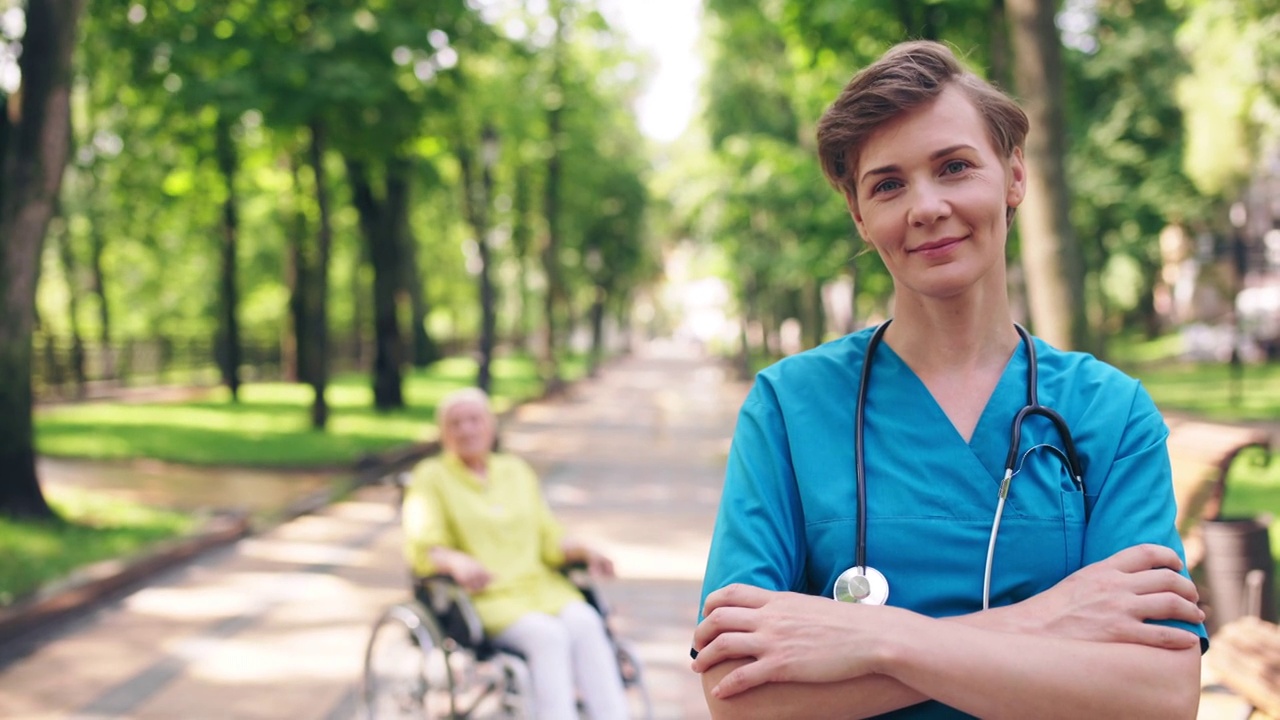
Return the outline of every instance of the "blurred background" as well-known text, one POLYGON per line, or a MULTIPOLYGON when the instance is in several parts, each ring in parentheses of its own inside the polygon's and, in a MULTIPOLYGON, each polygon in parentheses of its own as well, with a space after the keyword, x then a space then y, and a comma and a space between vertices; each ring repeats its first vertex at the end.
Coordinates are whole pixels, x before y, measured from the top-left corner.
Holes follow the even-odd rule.
MULTIPOLYGON (((815 156, 814 123, 851 75, 897 40, 928 37, 950 43, 974 71, 1011 90, 1033 118, 1026 155, 1035 181, 1008 247, 1018 317, 1051 343, 1094 353, 1141 377, 1162 408, 1230 422, 1269 424, 1280 415, 1280 3, 1275 0, 540 0, 0 0, 0 347, 0 533, 0 606, 79 566, 188 531, 202 502, 162 502, 167 486, 241 488, 225 494, 262 500, 247 511, 266 513, 432 435, 434 401, 451 388, 472 383, 492 391, 501 411, 558 389, 657 339, 672 339, 722 361, 742 380, 770 361, 883 319, 890 302, 891 280, 873 253, 864 253, 841 197, 823 181, 815 156)), ((1231 481, 1244 511, 1280 509, 1276 465, 1231 481)))

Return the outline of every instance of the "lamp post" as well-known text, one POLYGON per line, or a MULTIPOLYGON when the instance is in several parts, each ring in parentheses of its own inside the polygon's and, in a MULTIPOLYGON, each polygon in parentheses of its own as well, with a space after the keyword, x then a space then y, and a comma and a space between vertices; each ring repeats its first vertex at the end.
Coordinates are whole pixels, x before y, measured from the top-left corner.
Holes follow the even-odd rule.
POLYGON ((1229 220, 1233 228, 1232 239, 1232 263, 1234 274, 1233 292, 1231 312, 1233 321, 1233 334, 1230 361, 1231 376, 1229 394, 1231 406, 1235 407, 1239 405, 1241 398, 1243 378, 1242 347, 1244 340, 1241 314, 1239 308, 1239 294, 1243 288, 1247 265, 1246 247, 1244 237, 1244 229, 1247 222, 1247 208, 1243 202, 1235 202, 1229 210, 1229 220))
POLYGON ((485 124, 481 134, 481 170, 482 200, 479 214, 483 219, 478 230, 477 242, 479 258, 479 291, 482 310, 482 322, 479 343, 479 364, 477 386, 487 393, 491 388, 491 371, 496 329, 496 299, 491 270, 490 228, 492 224, 493 190, 493 169, 497 162, 500 148, 498 134, 491 124, 485 124))

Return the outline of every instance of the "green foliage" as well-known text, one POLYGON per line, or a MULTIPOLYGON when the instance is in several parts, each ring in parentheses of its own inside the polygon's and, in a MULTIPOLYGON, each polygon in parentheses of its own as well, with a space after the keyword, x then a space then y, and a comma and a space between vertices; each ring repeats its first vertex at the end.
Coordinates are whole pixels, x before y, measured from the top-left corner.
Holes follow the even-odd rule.
MULTIPOLYGON (((239 403, 231 403, 225 388, 212 391, 204 399, 175 403, 132 403, 110 402, 68 405, 43 409, 36 417, 38 451, 43 455, 100 459, 149 458, 183 463, 273 467, 346 467, 365 455, 401 446, 434 436, 434 408, 439 399, 450 390, 472 384, 476 373, 474 361, 454 357, 408 374, 404 385, 407 409, 379 413, 372 408, 372 391, 365 376, 347 375, 336 378, 325 393, 332 413, 327 431, 313 431, 308 420, 312 393, 307 386, 282 383, 250 383, 242 386, 239 403)), ((494 406, 499 412, 539 394, 542 387, 531 358, 511 357, 495 361, 494 406)), ((581 359, 565 362, 566 378, 582 377, 586 369, 581 359)))
POLYGON ((65 577, 74 570, 99 561, 132 555, 158 542, 189 532, 195 528, 198 519, 184 514, 145 506, 77 489, 46 489, 46 496, 62 520, 47 522, 15 521, 0 516, 0 593, 0 607, 21 599, 45 583, 65 577))

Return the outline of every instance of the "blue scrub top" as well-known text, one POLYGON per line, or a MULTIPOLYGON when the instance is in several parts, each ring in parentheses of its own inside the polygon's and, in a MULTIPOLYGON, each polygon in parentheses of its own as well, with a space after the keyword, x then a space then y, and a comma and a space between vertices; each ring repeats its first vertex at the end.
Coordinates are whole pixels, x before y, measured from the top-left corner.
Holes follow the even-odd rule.
MULTIPOLYGON (((1019 602, 1051 587, 1076 570, 1141 542, 1166 545, 1186 558, 1175 525, 1175 507, 1164 420, 1139 382, 1088 354, 1059 351, 1036 338, 1039 402, 1061 413, 1072 433, 1084 471, 1084 493, 1077 490, 1060 455, 1037 445, 1063 446, 1055 428, 1045 417, 1030 416, 1023 425, 1019 455, 999 531, 993 564, 990 605, 994 607, 1019 602)), ((873 327, 780 361, 760 373, 739 414, 701 596, 734 582, 831 597, 835 577, 854 564, 857 516, 853 445, 855 407, 863 361, 873 327)), ((985 559, 1015 413, 1027 403, 1027 356, 1022 343, 1012 356, 967 444, 921 381, 885 342, 875 352, 864 422, 867 507, 867 564, 885 574, 890 586, 888 603, 935 618, 981 611, 985 559)), ((967 717, 934 701, 888 714, 892 717, 967 717)), ((1205 645, 1204 626, 1167 622, 1198 633, 1205 645)))

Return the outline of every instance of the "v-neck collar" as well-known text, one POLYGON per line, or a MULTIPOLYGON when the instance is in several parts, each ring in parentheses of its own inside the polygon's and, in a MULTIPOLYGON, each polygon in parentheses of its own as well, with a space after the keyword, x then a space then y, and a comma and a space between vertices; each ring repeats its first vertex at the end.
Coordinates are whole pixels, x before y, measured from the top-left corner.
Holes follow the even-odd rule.
MULTIPOLYGON (((949 438, 938 438, 938 442, 959 443, 967 447, 973 472, 982 471, 996 483, 1002 479, 1004 471, 1004 455, 1010 441, 1009 424, 1019 408, 1025 404, 1026 354, 1024 343, 1019 342, 1006 364, 980 415, 971 437, 966 441, 921 379, 891 346, 883 342, 875 349, 878 357, 868 358, 872 362, 889 365, 894 374, 900 373, 907 382, 896 391, 902 393, 898 407, 906 408, 916 403, 918 412, 927 413, 930 427, 947 427, 949 438), (927 399, 923 402, 909 402, 912 397, 927 399), (984 456, 980 449, 988 450, 984 456)), ((876 391, 876 374, 873 367, 871 382, 871 390, 876 391)))

